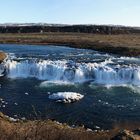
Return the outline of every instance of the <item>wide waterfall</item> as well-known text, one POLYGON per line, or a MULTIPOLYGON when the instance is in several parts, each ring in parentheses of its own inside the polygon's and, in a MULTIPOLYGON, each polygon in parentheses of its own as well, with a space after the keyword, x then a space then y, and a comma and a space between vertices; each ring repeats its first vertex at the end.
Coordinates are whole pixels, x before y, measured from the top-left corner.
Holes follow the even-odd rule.
POLYGON ((33 77, 41 80, 56 81, 61 81, 76 82, 80 83, 83 82, 92 81, 99 84, 128 84, 139 85, 140 83, 140 67, 138 66, 126 65, 122 65, 116 64, 112 61, 110 59, 103 62, 97 63, 76 63, 72 61, 60 60, 56 61, 48 60, 40 60, 34 59, 36 60, 23 60, 19 61, 13 60, 8 60, 6 64, 7 72, 7 76, 10 78, 24 78, 33 77))

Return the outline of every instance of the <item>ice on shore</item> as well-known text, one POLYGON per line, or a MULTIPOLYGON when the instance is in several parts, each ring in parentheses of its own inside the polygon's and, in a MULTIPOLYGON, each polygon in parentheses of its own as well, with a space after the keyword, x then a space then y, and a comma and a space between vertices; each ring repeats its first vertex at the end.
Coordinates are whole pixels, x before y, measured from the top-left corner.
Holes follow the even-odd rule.
POLYGON ((50 99, 54 100, 58 102, 69 103, 77 101, 83 98, 85 96, 78 93, 72 92, 57 92, 59 93, 54 93, 51 95, 49 95, 49 99, 50 99))

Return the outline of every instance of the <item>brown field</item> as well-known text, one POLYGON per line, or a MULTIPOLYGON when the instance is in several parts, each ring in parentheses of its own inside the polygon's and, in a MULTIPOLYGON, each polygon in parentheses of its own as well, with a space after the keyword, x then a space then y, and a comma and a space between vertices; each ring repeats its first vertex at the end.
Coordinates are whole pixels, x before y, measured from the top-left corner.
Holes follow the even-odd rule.
POLYGON ((86 129, 83 127, 77 127, 73 128, 69 126, 66 124, 62 124, 55 121, 49 120, 44 120, 46 121, 40 120, 31 120, 33 121, 27 120, 23 121, 19 120, 15 122, 11 120, 10 119, 10 118, 0 113, 0 140, 110 140, 120 132, 120 130, 122 130, 127 129, 131 131, 134 129, 138 128, 138 126, 140 126, 138 123, 127 124, 123 125, 115 125, 113 129, 112 130, 104 131, 93 131, 86 129))
POLYGON ((108 140, 117 133, 115 132, 117 131, 105 132, 99 132, 87 131, 82 127, 72 128, 65 124, 60 124, 54 121, 49 120, 45 121, 23 121, 13 122, 9 120, 9 118, 0 113, 0 140, 108 140))
POLYGON ((42 33, 33 34, 29 33, 25 34, 19 33, 21 34, 0 34, 0 43, 4 43, 23 44, 40 44, 45 45, 49 44, 58 45, 64 45, 72 47, 93 49, 96 50, 111 53, 130 56, 135 56, 140 55, 140 36, 139 34, 135 34, 111 35, 101 35, 97 34, 77 33, 61 33, 57 32, 59 33, 46 33, 40 34, 42 33))

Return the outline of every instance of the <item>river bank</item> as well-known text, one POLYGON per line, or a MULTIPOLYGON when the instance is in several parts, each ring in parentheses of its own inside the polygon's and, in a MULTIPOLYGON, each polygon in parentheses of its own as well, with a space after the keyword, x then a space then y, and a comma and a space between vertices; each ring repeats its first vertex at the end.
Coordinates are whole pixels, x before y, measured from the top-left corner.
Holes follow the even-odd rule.
POLYGON ((50 140, 59 139, 63 140, 67 139, 78 140, 76 139, 85 140, 94 139, 98 140, 102 139, 107 140, 114 135, 114 132, 108 132, 103 131, 93 132, 93 131, 89 129, 85 129, 84 127, 71 127, 66 124, 62 124, 58 122, 50 120, 42 121, 36 120, 32 121, 28 121, 24 120, 25 121, 20 120, 16 120, 12 118, 10 118, 1 113, 0 114, 0 135, 2 140, 10 140, 15 139, 13 140, 26 139, 35 139, 46 140, 44 139, 50 140))
POLYGON ((140 35, 138 34, 129 34, 109 35, 105 35, 81 33, 37 33, 29 33, 25 34, 23 33, 17 34, 19 33, 15 33, 13 34, 9 33, 7 34, 0 34, 0 43, 5 44, 31 44, 50 45, 61 45, 73 47, 78 48, 87 49, 91 49, 104 52, 109 53, 117 54, 125 56, 138 56, 140 53, 140 35))
POLYGON ((40 120, 32 120, 34 121, 26 120, 16 120, 7 116, 3 115, 5 114, 0 113, 0 135, 2 140, 16 140, 29 139, 36 140, 34 139, 47 140, 45 139, 50 140, 59 139, 64 140, 68 139, 77 140, 77 139, 84 140, 92 140, 90 139, 97 140, 123 140, 124 136, 126 138, 138 138, 139 140, 139 136, 138 132, 140 131, 139 129, 137 129, 134 131, 133 132, 131 128, 130 131, 126 130, 125 130, 118 128, 120 127, 113 128, 115 129, 104 131, 103 129, 102 131, 96 130, 87 129, 82 126, 83 127, 77 127, 73 126, 71 127, 66 124, 63 124, 55 121, 49 120, 42 121, 40 120))
MULTIPOLYGON (((48 120, 17 120, 4 115, 3 113, 0 113, 0 135, 2 140, 17 140, 30 139, 34 140, 38 139, 43 140, 52 140, 59 139, 64 140, 68 139, 75 140, 79 139, 82 140, 92 140, 90 139, 97 140, 121 140, 126 139, 139 140, 140 137, 139 132, 140 134, 140 129, 133 129, 137 126, 134 123, 131 128, 132 129, 127 130, 125 129, 126 125, 125 127, 119 126, 114 127, 114 129, 110 130, 93 130, 85 128, 84 127, 84 126, 79 127, 73 126, 69 126, 66 124, 60 123, 56 121, 48 120)), ((131 126, 127 127, 130 128, 130 127, 131 126)))

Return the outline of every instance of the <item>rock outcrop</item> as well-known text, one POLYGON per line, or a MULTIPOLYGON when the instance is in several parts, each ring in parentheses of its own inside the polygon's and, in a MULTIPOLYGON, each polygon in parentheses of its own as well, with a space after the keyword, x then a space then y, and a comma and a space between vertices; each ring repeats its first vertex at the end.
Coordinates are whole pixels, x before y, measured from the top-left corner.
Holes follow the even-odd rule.
POLYGON ((4 52, 0 52, 0 77, 4 75, 6 70, 5 69, 4 62, 3 64, 4 60, 8 57, 7 56, 4 52))
POLYGON ((5 58, 6 60, 7 55, 3 52, 0 52, 0 63, 2 63, 5 58))
POLYGON ((121 131, 113 138, 110 140, 140 140, 140 129, 135 129, 137 130, 131 131, 125 130, 121 131))

